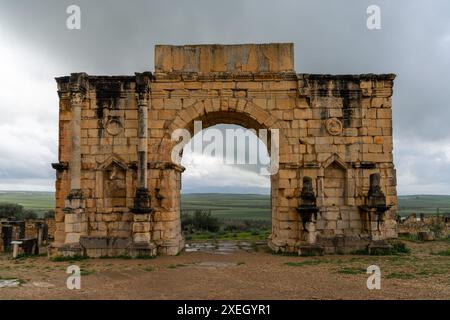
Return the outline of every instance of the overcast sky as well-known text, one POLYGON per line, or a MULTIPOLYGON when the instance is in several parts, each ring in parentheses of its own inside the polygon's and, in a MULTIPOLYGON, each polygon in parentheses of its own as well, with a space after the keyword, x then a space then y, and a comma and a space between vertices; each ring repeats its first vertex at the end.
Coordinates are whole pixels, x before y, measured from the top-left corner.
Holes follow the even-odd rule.
MULTIPOLYGON (((321 1, 205 0, 179 1, 65 1, 57 0, 23 1, 0 0, 0 189, 53 190, 55 173, 49 164, 57 161, 57 125, 58 101, 54 77, 82 71, 92 74, 115 75, 154 70, 153 50, 154 44, 243 43, 293 42, 295 46, 295 69, 300 73, 356 74, 361 73, 397 73, 393 102, 395 161, 397 170, 399 194, 450 194, 450 70, 450 0, 421 1, 401 0, 391 1, 337 0, 321 1), (66 9, 71 3, 81 7, 81 30, 67 30, 66 25, 66 9), (374 3, 381 8, 381 30, 368 30, 366 26, 366 8, 374 3)), ((258 191, 269 185, 267 179, 250 170, 218 165, 217 158, 190 162, 183 181, 184 190, 194 191, 204 189, 217 191, 258 191)))

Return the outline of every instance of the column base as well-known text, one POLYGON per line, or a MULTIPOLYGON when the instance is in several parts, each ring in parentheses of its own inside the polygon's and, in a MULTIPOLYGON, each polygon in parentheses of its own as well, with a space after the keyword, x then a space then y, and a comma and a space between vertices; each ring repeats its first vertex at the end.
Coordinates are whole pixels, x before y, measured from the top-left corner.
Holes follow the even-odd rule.
POLYGON ((391 245, 386 242, 382 240, 380 241, 372 241, 367 247, 369 256, 370 255, 388 255, 391 253, 392 247, 391 245))
POLYGON ((158 249, 156 244, 152 242, 144 243, 146 242, 142 243, 134 243, 130 246, 129 255, 134 258, 145 257, 154 257, 158 255, 158 249))
POLYGON ((59 244, 53 243, 48 246, 48 250, 47 254, 49 258, 52 257, 68 257, 85 256, 85 253, 83 249, 79 243, 65 244, 59 244))
POLYGON ((274 253, 281 254, 295 254, 298 250, 298 245, 296 240, 294 239, 279 239, 275 238, 274 239, 272 235, 268 237, 267 245, 274 253))
POLYGON ((315 244, 305 244, 299 246, 298 253, 301 256, 320 256, 324 255, 324 249, 322 246, 315 244))
POLYGON ((158 254, 163 255, 177 255, 183 251, 185 247, 185 241, 184 237, 179 238, 181 239, 175 240, 166 240, 161 242, 158 246, 158 254))
POLYGON ((53 243, 49 246, 48 253, 49 258, 59 256, 64 257, 83 256, 91 258, 108 257, 122 257, 127 256, 135 258, 144 257, 155 257, 158 253, 158 248, 156 244, 152 242, 147 242, 135 243, 129 238, 104 237, 81 236, 79 242, 80 243, 62 244, 53 243))

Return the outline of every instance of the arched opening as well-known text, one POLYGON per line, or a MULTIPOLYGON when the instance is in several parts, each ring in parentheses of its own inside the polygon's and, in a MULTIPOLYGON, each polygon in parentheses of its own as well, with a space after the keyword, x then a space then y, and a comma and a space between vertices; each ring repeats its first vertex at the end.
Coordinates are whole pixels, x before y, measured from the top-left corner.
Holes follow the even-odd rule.
POLYGON ((195 133, 187 144, 183 147, 181 165, 186 168, 181 177, 181 225, 188 247, 194 242, 206 240, 231 240, 237 243, 264 240, 270 235, 272 215, 271 182, 272 176, 266 171, 270 163, 269 149, 270 143, 270 133, 264 133, 264 129, 256 121, 235 113, 216 112, 199 118, 190 124, 189 131, 195 133))

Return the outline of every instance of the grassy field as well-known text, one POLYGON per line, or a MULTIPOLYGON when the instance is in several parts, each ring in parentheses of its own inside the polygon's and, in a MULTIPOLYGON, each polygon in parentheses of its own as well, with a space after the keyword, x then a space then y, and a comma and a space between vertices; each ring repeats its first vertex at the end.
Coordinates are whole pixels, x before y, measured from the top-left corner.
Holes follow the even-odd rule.
MULTIPOLYGON (((270 219, 271 215, 270 204, 270 195, 264 195, 226 194, 186 194, 182 196, 182 208, 189 209, 212 209, 213 215, 222 218, 262 219, 270 219)), ((435 214, 439 212, 441 214, 450 213, 450 195, 409 195, 407 196, 399 196, 398 199, 399 204, 398 209, 400 215, 407 215, 413 213, 435 214)))
POLYGON ((52 192, 21 191, 0 191, 0 202, 4 202, 15 203, 22 205, 26 209, 35 210, 38 214, 42 214, 49 209, 53 209, 54 205, 54 193, 52 192))
POLYGON ((219 218, 228 218, 233 219, 237 218, 244 219, 254 219, 271 220, 271 214, 270 195, 242 194, 182 194, 181 199, 181 203, 182 209, 211 209, 213 215, 219 218))
MULTIPOLYGON (((211 209, 213 215, 219 218, 239 219, 253 219, 268 220, 271 218, 270 199, 270 195, 246 194, 181 194, 181 204, 183 209, 211 209)), ((410 196, 399 196, 399 213, 402 215, 407 215, 411 213, 417 213, 434 214, 438 212, 441 214, 446 213, 450 213, 450 195, 412 195, 410 196)), ((8 191, 0 191, 0 202, 8 202, 17 203, 23 206, 27 209, 31 209, 41 213, 54 207, 54 192, 8 191)))
POLYGON ((401 215, 407 215, 411 213, 435 214, 439 212, 441 214, 446 213, 450 213, 450 195, 408 195, 406 196, 399 196, 398 199, 399 207, 398 205, 398 210, 401 215))

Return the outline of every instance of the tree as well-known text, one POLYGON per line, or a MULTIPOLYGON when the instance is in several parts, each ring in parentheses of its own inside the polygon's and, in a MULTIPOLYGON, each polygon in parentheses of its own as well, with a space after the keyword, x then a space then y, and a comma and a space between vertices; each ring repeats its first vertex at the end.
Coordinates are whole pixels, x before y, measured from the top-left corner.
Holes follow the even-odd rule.
POLYGON ((23 212, 22 219, 19 220, 29 219, 33 219, 31 220, 38 219, 38 217, 37 213, 31 210, 24 210, 23 212))
POLYGON ((22 219, 24 212, 24 207, 18 204, 14 203, 1 202, 3 203, 0 203, 0 218, 4 218, 12 220, 18 220, 22 219))
POLYGON ((55 218, 55 210, 49 210, 44 213, 44 218, 47 219, 55 218))
POLYGON ((1 202, 3 203, 0 203, 0 218, 12 220, 36 219, 38 218, 38 217, 37 213, 31 210, 27 210, 23 208, 24 207, 18 204, 14 203, 1 202))

